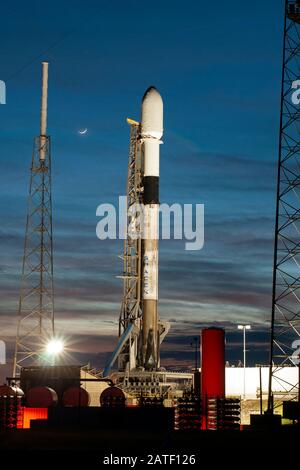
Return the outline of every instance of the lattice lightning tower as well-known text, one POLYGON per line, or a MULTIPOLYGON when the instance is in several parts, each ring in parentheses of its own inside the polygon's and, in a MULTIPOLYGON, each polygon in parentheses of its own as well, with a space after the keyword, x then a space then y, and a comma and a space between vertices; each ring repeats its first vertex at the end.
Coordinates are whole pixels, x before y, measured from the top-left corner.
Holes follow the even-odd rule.
POLYGON ((280 130, 278 172, 275 237, 273 279, 271 343, 268 411, 272 414, 274 405, 279 405, 283 398, 288 399, 297 399, 299 394, 299 383, 295 386, 282 379, 281 372, 283 367, 296 365, 297 361, 295 355, 295 341, 298 340, 300 346, 300 99, 300 92, 298 91, 300 84, 300 1, 285 1, 284 38, 282 76, 280 130), (281 396, 273 397, 272 389, 275 384, 285 391, 281 396))
POLYGON ((17 332, 13 368, 13 375, 18 376, 22 366, 37 364, 41 363, 46 342, 54 336, 54 311, 53 288, 53 257, 52 232, 51 168, 50 137, 46 135, 47 113, 48 71, 48 62, 42 62, 42 90, 40 135, 34 139, 34 146, 32 158, 25 241, 22 271, 22 276, 19 303, 17 332))

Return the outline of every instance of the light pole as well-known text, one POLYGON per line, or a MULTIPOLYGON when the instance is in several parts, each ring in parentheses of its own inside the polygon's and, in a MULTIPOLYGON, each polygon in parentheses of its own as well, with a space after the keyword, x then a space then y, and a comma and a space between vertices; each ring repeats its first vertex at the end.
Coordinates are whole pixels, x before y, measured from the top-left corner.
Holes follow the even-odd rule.
POLYGON ((244 375, 244 379, 243 396, 245 400, 246 392, 246 330, 250 330, 251 329, 251 325, 247 324, 249 325, 238 325, 238 327, 236 327, 240 330, 243 330, 243 359, 244 375))
POLYGON ((200 338, 198 337, 194 337, 192 343, 191 341, 191 346, 194 347, 195 347, 195 372, 197 372, 198 368, 198 360, 199 354, 200 338))

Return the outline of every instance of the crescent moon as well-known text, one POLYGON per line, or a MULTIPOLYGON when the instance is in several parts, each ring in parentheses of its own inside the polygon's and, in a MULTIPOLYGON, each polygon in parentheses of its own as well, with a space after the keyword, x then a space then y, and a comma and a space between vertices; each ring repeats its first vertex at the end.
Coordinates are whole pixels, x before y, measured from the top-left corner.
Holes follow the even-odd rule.
POLYGON ((81 135, 85 135, 87 133, 88 129, 86 128, 82 130, 80 130, 77 132, 81 135))

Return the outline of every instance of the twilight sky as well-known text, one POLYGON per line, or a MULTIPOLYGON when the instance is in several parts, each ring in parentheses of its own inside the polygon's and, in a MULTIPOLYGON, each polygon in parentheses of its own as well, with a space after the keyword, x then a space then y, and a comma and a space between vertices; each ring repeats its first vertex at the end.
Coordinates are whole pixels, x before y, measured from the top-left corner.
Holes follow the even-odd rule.
POLYGON ((162 365, 185 369, 193 365, 193 350, 189 343, 203 326, 217 324, 227 329, 227 358, 235 362, 242 357, 241 333, 236 331, 237 323, 250 322, 253 329, 248 337, 249 359, 252 363, 266 360, 271 296, 272 258, 279 112, 283 7, 281 1, 187 1, 170 0, 146 2, 134 1, 43 1, 17 1, 1 5, 0 54, 1 58, 0 79, 7 82, 7 105, 0 105, 0 248, 0 336, 11 344, 15 333, 31 154, 33 137, 39 133, 40 81, 40 61, 49 60, 49 102, 48 129, 52 139, 52 156, 56 325, 58 330, 67 337, 76 361, 102 366, 117 340, 117 323, 121 300, 121 282, 115 277, 122 272, 119 256, 123 241, 99 241, 96 237, 96 207, 102 203, 114 203, 125 191, 128 154, 129 130, 125 120, 127 116, 139 119, 141 97, 148 85, 155 85, 163 95, 165 109, 164 126, 164 144, 161 148, 161 203, 205 203, 205 246, 200 252, 186 251, 182 241, 162 241, 160 251, 160 315, 171 322, 171 331, 162 349, 162 365), (86 136, 80 137, 77 130, 84 127, 90 129, 86 136))

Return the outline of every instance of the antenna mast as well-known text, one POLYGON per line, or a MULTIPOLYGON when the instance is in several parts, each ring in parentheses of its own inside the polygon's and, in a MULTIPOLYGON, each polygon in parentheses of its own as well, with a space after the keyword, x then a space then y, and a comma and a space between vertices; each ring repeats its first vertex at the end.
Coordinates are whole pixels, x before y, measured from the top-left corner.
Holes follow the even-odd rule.
POLYGON ((19 375, 22 366, 37 364, 41 362, 43 351, 46 343, 54 334, 54 309, 53 286, 53 256, 52 231, 51 167, 50 138, 47 134, 47 105, 48 83, 48 62, 42 62, 42 89, 40 135, 35 137, 32 157, 28 204, 22 273, 21 287, 19 301, 17 334, 16 338, 13 368, 13 376, 19 375))

